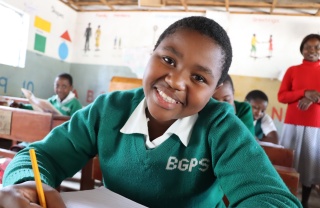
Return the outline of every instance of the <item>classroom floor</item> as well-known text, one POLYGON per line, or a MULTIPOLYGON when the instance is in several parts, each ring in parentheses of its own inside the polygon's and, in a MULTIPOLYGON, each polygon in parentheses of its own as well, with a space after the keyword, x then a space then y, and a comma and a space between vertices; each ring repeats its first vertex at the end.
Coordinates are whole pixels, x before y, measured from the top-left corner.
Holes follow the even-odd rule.
MULTIPOLYGON (((318 191, 315 189, 313 189, 310 196, 309 201, 309 208, 320 208, 320 190, 318 191)), ((299 200, 301 200, 301 186, 299 189, 298 196, 299 200)))

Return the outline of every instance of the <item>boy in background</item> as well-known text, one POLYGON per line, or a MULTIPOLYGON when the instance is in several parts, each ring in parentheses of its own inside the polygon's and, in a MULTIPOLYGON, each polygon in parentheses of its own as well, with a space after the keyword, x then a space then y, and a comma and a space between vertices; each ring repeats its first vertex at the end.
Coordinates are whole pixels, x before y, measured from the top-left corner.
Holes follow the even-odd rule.
MULTIPOLYGON (((55 78, 54 85, 54 90, 56 94, 49 98, 48 99, 49 102, 60 112, 64 115, 67 116, 71 116, 78 110, 82 108, 82 106, 80 102, 72 91, 73 89, 73 80, 71 75, 67 73, 62 73, 55 78)), ((32 106, 30 104, 26 104, 13 102, 10 106, 11 107, 17 107, 19 108, 33 110, 32 106)))
POLYGON ((270 142, 276 144, 278 144, 278 137, 277 130, 273 121, 271 117, 267 114, 265 112, 267 108, 268 104, 268 99, 267 95, 263 92, 259 90, 252 90, 246 95, 245 100, 251 104, 253 115, 255 130, 255 135, 257 140, 265 142, 270 142))
MULTIPOLYGON (((63 73, 58 75, 55 79, 54 84, 54 90, 56 94, 49 98, 48 99, 49 102, 60 112, 65 116, 71 116, 78 110, 82 108, 82 106, 80 102, 72 91, 73 89, 73 79, 71 75, 67 73, 63 73)), ((26 104, 13 102, 10 106, 11 107, 17 107, 19 108, 33 110, 33 109, 31 104, 26 104)), ((22 142, 17 145, 14 145, 9 149, 17 152, 26 147, 29 143, 23 142, 22 142)))

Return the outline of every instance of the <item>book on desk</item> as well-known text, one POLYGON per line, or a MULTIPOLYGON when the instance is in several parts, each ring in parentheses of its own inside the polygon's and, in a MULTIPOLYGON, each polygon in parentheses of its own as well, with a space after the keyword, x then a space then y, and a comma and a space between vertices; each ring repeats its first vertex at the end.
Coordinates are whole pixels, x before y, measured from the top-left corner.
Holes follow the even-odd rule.
POLYGON ((54 115, 62 115, 61 112, 56 109, 48 100, 42 99, 35 97, 33 93, 27 89, 21 88, 21 90, 26 98, 27 98, 30 104, 32 105, 33 109, 33 110, 41 112, 49 112, 53 114, 54 115))
POLYGON ((61 195, 65 203, 67 208, 93 208, 91 207, 98 208, 145 208, 145 206, 144 206, 124 197, 104 187, 99 187, 99 188, 88 190, 72 192, 61 192, 61 195))

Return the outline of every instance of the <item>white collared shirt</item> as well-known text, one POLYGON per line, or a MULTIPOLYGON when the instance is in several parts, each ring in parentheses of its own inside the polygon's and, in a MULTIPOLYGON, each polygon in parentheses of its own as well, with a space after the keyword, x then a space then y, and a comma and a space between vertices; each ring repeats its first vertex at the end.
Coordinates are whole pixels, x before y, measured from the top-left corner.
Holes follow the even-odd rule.
POLYGON ((150 149, 155 148, 168 139, 172 134, 176 134, 179 138, 182 143, 187 147, 191 137, 192 129, 198 117, 198 114, 196 114, 176 120, 167 130, 163 135, 157 138, 152 141, 150 141, 148 130, 148 124, 147 126, 148 119, 145 113, 146 106, 146 102, 145 97, 139 104, 133 112, 125 124, 119 132, 126 134, 130 134, 137 133, 145 135, 146 141, 146 147, 150 149))
POLYGON ((75 96, 75 94, 71 91, 70 91, 67 97, 61 102, 61 100, 57 94, 56 97, 56 98, 60 104, 63 104, 68 102, 74 98, 75 96))

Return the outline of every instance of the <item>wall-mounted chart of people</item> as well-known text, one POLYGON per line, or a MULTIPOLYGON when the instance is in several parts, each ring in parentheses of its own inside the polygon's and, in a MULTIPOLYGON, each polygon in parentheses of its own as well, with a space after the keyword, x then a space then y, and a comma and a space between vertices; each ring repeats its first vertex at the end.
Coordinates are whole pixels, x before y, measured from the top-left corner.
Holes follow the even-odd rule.
POLYGON ((253 59, 262 58, 269 58, 269 60, 272 56, 273 50, 273 36, 271 35, 269 36, 269 40, 265 41, 258 41, 257 35, 255 34, 253 34, 251 40, 251 46, 250 57, 255 58, 253 59))
POLYGON ((99 51, 100 50, 99 45, 100 47, 100 41, 101 31, 100 26, 99 24, 95 32, 95 40, 96 40, 95 44, 96 48, 95 51, 99 51))
POLYGON ((116 37, 115 36, 114 41, 113 49, 121 49, 121 37, 116 37))
POLYGON ((268 58, 271 58, 272 57, 273 45, 272 35, 271 34, 268 42, 269 44, 269 54, 268 58))
POLYGON ((91 35, 92 34, 91 23, 88 23, 88 27, 86 28, 84 36, 85 36, 85 43, 84 50, 85 52, 90 51, 89 42, 91 35))

